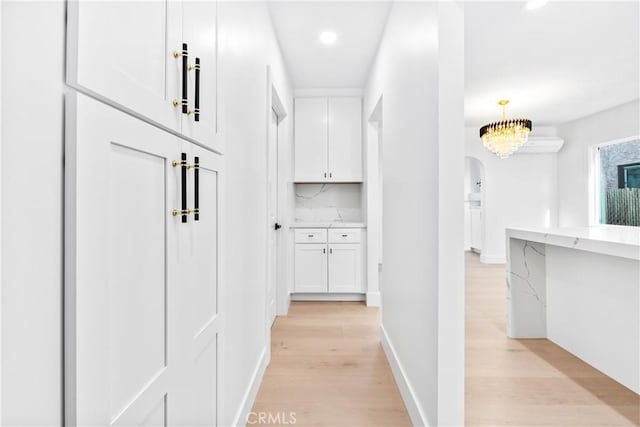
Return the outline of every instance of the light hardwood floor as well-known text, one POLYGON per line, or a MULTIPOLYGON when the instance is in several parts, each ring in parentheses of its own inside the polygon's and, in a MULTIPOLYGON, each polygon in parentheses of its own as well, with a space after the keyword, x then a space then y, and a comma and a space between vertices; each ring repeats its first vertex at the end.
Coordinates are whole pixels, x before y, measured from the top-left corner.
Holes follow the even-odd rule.
POLYGON ((275 418, 295 412, 296 426, 330 426, 363 427, 367 426, 394 427, 411 426, 410 420, 394 380, 379 339, 379 309, 368 308, 361 302, 292 302, 288 316, 277 318, 272 330, 272 359, 267 369, 253 409, 257 417, 260 412, 272 413, 275 418))
MULTIPOLYGON (((477 255, 468 253, 466 257, 466 388, 465 423, 472 426, 576 426, 640 426, 640 397, 549 341, 545 340, 510 340, 506 336, 505 278, 503 265, 482 265, 477 255)), ((271 413, 276 417, 295 412, 297 426, 401 427, 411 425, 379 340, 379 310, 365 307, 363 303, 296 302, 291 305, 289 316, 277 318, 272 331, 272 360, 265 374, 253 411, 271 413)))
POLYGON ((640 426, 640 397, 634 393, 548 340, 515 340, 506 338, 505 274, 503 265, 483 265, 476 254, 466 253, 466 260, 466 424, 478 426, 640 426))

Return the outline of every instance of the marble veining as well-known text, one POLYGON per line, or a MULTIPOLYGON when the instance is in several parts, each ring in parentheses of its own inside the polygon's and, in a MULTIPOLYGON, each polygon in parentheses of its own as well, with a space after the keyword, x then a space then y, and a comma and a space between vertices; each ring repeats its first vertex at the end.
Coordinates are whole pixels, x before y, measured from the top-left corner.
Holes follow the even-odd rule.
POLYGON ((362 191, 362 184, 295 184, 295 209, 294 220, 297 222, 328 222, 332 223, 351 222, 357 223, 362 222, 362 211, 361 207, 362 191))
POLYGON ((507 238, 512 238, 553 245, 614 256, 618 256, 635 260, 640 260, 640 227, 600 225, 602 226, 568 228, 529 228, 507 229, 507 238))
POLYGON ((509 336, 523 338, 537 338, 546 336, 546 311, 547 305, 545 288, 545 244, 516 239, 510 239, 507 281, 508 307, 508 330, 509 336), (516 319, 515 312, 519 312, 516 319))

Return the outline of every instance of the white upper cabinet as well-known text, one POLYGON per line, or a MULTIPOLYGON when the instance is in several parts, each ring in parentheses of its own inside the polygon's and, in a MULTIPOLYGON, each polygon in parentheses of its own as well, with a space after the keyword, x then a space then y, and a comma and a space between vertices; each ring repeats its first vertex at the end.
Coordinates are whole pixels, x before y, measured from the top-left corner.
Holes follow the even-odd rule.
POLYGON ((67 84, 175 132, 180 133, 208 147, 221 151, 216 125, 217 86, 216 81, 217 38, 216 31, 216 3, 191 0, 113 1, 76 0, 68 2, 67 67, 67 84), (196 122, 196 74, 195 57, 200 58, 201 66, 199 73, 200 86, 199 101, 200 114, 196 122))
POLYGON ((295 103, 295 182, 362 182, 362 140, 361 99, 354 97, 342 97, 340 98, 296 98, 295 103))
POLYGON ((306 182, 317 182, 328 179, 327 152, 328 139, 327 118, 327 98, 296 98, 295 104, 295 181, 306 182))
POLYGON ((328 98, 328 158, 330 181, 335 182, 355 182, 362 181, 362 136, 361 103, 360 98, 328 98))
POLYGON ((188 95, 188 114, 182 116, 182 134, 218 151, 222 151, 221 142, 218 136, 217 115, 217 101, 218 97, 217 76, 217 35, 216 26, 217 4, 213 1, 191 0, 183 0, 183 11, 182 40, 188 43, 188 77, 187 81, 188 95))

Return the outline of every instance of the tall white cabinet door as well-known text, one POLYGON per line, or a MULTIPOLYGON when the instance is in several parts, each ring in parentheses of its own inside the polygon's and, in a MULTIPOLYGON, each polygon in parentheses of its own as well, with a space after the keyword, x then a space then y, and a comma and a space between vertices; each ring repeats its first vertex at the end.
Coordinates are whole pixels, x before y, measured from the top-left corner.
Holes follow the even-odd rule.
POLYGON ((178 340, 172 354, 180 363, 181 373, 172 402, 173 412, 168 413, 168 424, 184 426, 191 425, 216 426, 218 402, 217 389, 219 338, 221 326, 219 252, 221 183, 222 179, 222 157, 188 142, 182 142, 182 152, 186 152, 188 165, 199 165, 189 168, 187 174, 187 200, 190 211, 198 207, 198 212, 188 215, 187 222, 174 221, 172 225, 178 230, 178 250, 176 254, 177 272, 180 276, 174 279, 177 317, 174 326, 178 340))
POLYGON ((362 269, 361 244, 329 244, 329 271, 328 288, 329 292, 362 292, 362 269))
POLYGON ((188 91, 188 106, 189 114, 182 116, 182 134, 220 152, 223 150, 222 141, 217 130, 217 101, 218 97, 217 84, 217 49, 218 45, 216 25, 217 1, 185 0, 181 3, 183 9, 182 28, 183 40, 188 43, 189 52, 188 91))
POLYGON ((65 409, 67 425, 166 425, 165 415, 172 411, 173 384, 178 373, 176 361, 168 356, 170 344, 178 337, 167 325, 175 314, 175 304, 171 297, 172 259, 176 241, 169 206, 178 202, 171 160, 180 147, 171 135, 84 95, 72 94, 66 97, 65 238, 65 409))
POLYGON ((354 182, 362 181, 362 141, 361 98, 347 97, 343 98, 328 98, 328 155, 329 177, 332 182, 354 182))
POLYGON ((327 292, 327 244, 295 244, 295 267, 294 290, 298 293, 310 293, 327 292))
POLYGON ((115 1, 76 0, 68 2, 67 65, 67 83, 73 87, 88 91, 97 96, 176 131, 180 132, 181 111, 172 104, 174 99, 180 99, 182 58, 174 58, 173 52, 182 50, 181 29, 182 12, 180 3, 172 0, 128 1, 115 1))
POLYGON ((327 155, 327 138, 328 134, 327 111, 327 98, 296 98, 295 103, 295 173, 295 181, 304 182, 319 182, 328 180, 327 155))

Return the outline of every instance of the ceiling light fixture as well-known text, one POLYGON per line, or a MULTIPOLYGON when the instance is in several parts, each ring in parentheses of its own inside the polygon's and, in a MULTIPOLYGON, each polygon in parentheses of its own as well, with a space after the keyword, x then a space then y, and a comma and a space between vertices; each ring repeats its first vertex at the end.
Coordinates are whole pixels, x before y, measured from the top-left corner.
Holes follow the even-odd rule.
POLYGON ((332 44, 336 42, 337 38, 337 36, 335 32, 329 31, 325 31, 321 33, 319 37, 320 41, 324 44, 332 44))
POLYGON ((548 3, 549 0, 529 0, 526 4, 525 6, 527 10, 534 10, 540 8, 544 6, 548 3))
POLYGON ((527 142, 529 134, 532 128, 532 124, 531 120, 521 118, 511 119, 506 119, 505 107, 509 102, 509 100, 501 100, 497 103, 502 107, 502 120, 490 123, 480 128, 480 136, 485 147, 502 159, 509 157, 512 154, 520 147, 527 142))

